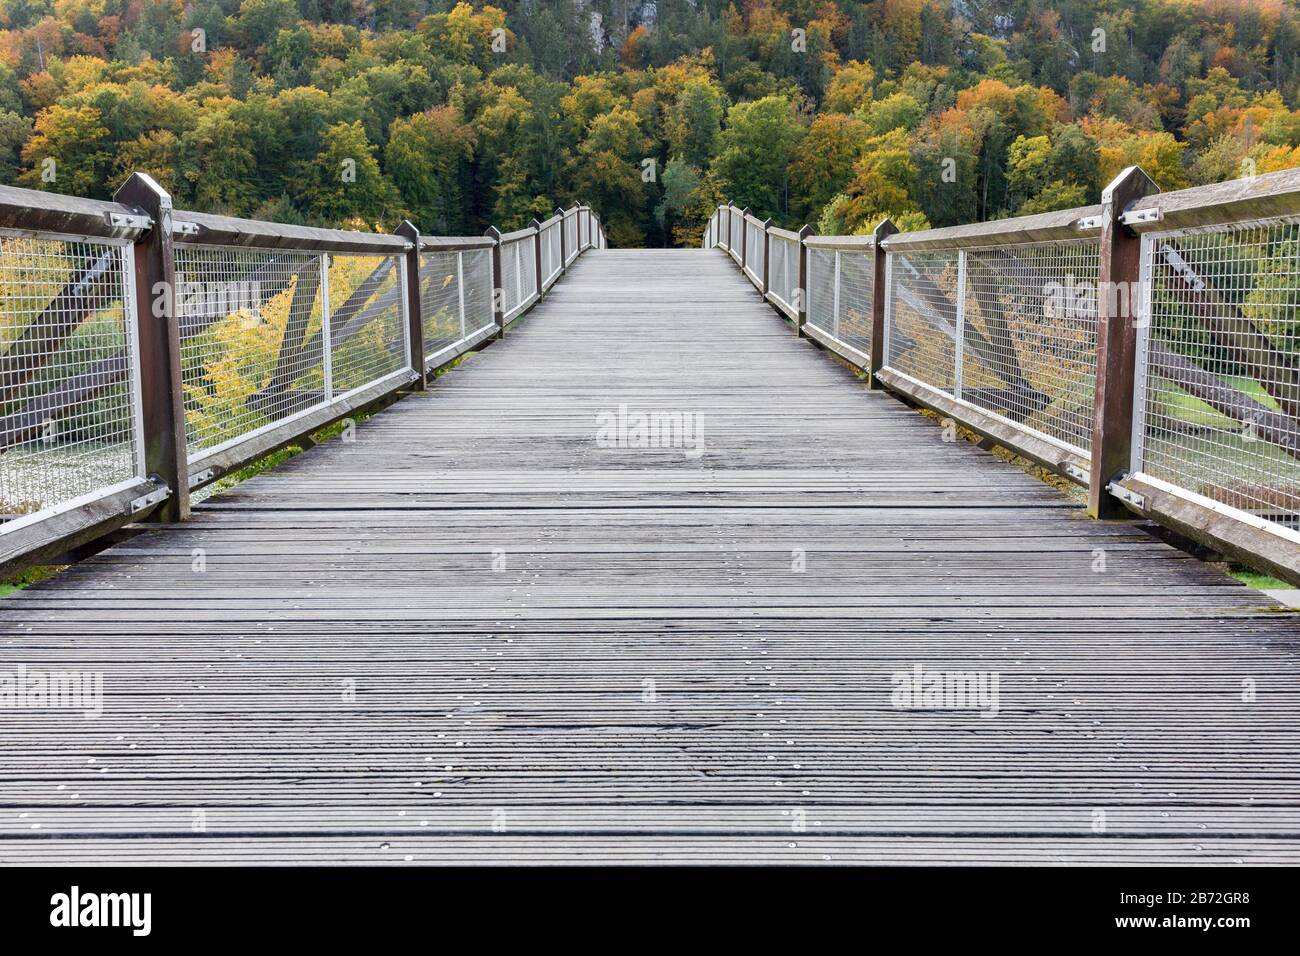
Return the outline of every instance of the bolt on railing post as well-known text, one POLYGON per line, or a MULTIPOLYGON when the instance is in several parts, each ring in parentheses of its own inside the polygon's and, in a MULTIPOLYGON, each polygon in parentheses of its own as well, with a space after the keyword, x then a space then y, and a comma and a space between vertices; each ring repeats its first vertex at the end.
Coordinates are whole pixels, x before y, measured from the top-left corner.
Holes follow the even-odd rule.
POLYGON ((494 226, 490 226, 484 234, 494 242, 491 251, 491 258, 493 278, 492 285, 492 298, 494 319, 497 329, 495 339, 504 339, 505 326, 504 309, 504 289, 501 266, 502 262, 501 251, 501 232, 494 226))
POLYGON ((1108 491, 1108 485, 1129 470, 1132 455, 1134 402, 1141 399, 1134 390, 1137 331, 1134 308, 1140 294, 1141 237, 1119 221, 1122 215, 1135 201, 1158 192, 1159 188, 1142 169, 1133 165, 1120 172, 1103 191, 1097 298, 1097 341, 1094 409, 1087 511, 1094 518, 1129 517, 1129 512, 1108 491))
POLYGON ((873 286, 871 331, 869 349, 868 387, 873 390, 882 388, 875 377, 884 365, 884 346, 887 317, 886 313, 887 253, 883 245, 884 239, 900 231, 890 218, 886 218, 873 230, 873 286))
POLYGON ((558 227, 559 235, 559 256, 560 274, 562 275, 567 271, 566 228, 566 223, 562 207, 556 206, 555 215, 559 217, 559 223, 558 227))
POLYGON ((535 289, 536 294, 539 301, 543 293, 542 251, 542 230, 540 221, 535 218, 530 222, 534 230, 535 289))
POLYGON ((771 244, 770 243, 770 225, 772 220, 769 218, 762 223, 763 235, 763 264, 760 291, 763 297, 766 297, 769 291, 769 271, 771 244))
POLYGON ((409 240, 413 246, 405 254, 406 288, 404 292, 408 325, 409 358, 411 368, 417 377, 408 388, 415 391, 426 391, 427 385, 424 356, 423 327, 420 281, 421 260, 420 255, 420 235, 417 227, 408 220, 404 220, 394 233, 409 240))
POLYGON ((140 403, 141 442, 145 475, 165 482, 172 494, 150 515, 150 521, 186 521, 190 516, 189 479, 172 231, 172 199, 150 176, 136 171, 113 195, 117 202, 137 208, 153 220, 152 228, 134 240, 132 251, 134 287, 134 307, 137 332, 140 393, 136 400, 140 403))
POLYGON ((799 231, 796 297, 795 333, 798 338, 803 336, 803 330, 807 317, 807 300, 809 256, 809 252, 803 240, 816 234, 812 226, 805 224, 799 231))

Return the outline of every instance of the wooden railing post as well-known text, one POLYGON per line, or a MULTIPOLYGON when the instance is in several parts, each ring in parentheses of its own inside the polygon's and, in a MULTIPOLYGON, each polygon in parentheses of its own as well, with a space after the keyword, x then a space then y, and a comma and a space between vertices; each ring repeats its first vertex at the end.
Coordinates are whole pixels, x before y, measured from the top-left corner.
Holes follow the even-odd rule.
POLYGON ((796 300, 794 304, 796 308, 795 331, 797 337, 803 337, 803 329, 807 316, 807 296, 809 255, 803 240, 815 234, 815 230, 809 225, 805 224, 799 231, 798 256, 798 278, 795 292, 796 300))
POLYGON ((872 315, 868 377, 868 389, 882 389, 875 376, 884 365, 884 345, 886 324, 887 276, 886 264, 887 255, 882 243, 889 236, 897 233, 899 228, 887 217, 874 229, 873 255, 874 259, 872 315))
POLYGON ((172 494, 152 512, 148 519, 167 522, 188 520, 190 513, 189 478, 172 235, 172 203, 170 195, 146 174, 136 172, 114 193, 116 202, 135 207, 153 219, 153 227, 133 242, 135 308, 138 340, 142 444, 145 475, 165 483, 172 494))
POLYGON ((418 377, 409 387, 412 391, 424 391, 427 387, 424 356, 423 325, 420 280, 421 261, 420 254, 420 235, 417 227, 408 220, 404 220, 394 233, 412 242, 412 248, 405 253, 406 286, 405 297, 408 325, 409 356, 411 368, 418 377))
POLYGON ((1097 298, 1097 343, 1094 411, 1087 512, 1094 518, 1130 517, 1130 512, 1108 492, 1108 485, 1128 471, 1131 462, 1135 367, 1137 339, 1135 311, 1140 295, 1141 237, 1119 221, 1121 216, 1135 201, 1160 191, 1150 177, 1136 165, 1123 170, 1104 190, 1097 298))
POLYGON ((504 305, 504 290, 502 280, 501 233, 495 226, 491 226, 486 230, 485 235, 494 241, 491 252, 491 257, 493 277, 492 288, 492 296, 494 320, 497 327, 495 339, 503 339, 505 330, 504 305))
POLYGON ((535 291, 539 301, 543 293, 544 279, 542 268, 542 229, 540 221, 534 218, 531 224, 534 230, 535 286, 535 291))

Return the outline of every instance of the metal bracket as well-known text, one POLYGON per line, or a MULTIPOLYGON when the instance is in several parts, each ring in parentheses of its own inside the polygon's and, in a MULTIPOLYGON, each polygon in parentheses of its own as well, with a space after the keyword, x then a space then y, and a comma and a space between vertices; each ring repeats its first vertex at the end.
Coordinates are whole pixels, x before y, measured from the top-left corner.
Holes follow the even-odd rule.
POLYGON ((171 489, 164 484, 150 492, 133 500, 128 504, 127 513, 134 515, 150 507, 168 499, 171 495, 171 489))
POLYGON ((1162 244, 1160 251, 1170 265, 1196 293, 1204 292, 1206 288, 1206 283, 1174 248, 1168 244, 1162 244))
POLYGON ((1070 461, 1063 461, 1060 466, 1062 471, 1071 478, 1086 484, 1089 482, 1090 478, 1089 472, 1070 461))
POLYGON ((1103 216, 1092 216, 1090 217, 1081 217, 1075 224, 1077 229, 1084 230, 1101 229, 1103 226, 1103 216))
POLYGON ((172 230, 174 234, 189 236, 197 236, 201 231, 200 223, 188 221, 180 221, 172 219, 172 230))
POLYGON ((1145 209, 1133 210, 1123 213, 1120 217, 1120 223, 1130 226, 1142 223, 1159 222, 1162 218, 1162 214, 1160 208, 1147 208, 1145 209))
POLYGON ((188 481, 189 486, 192 490, 199 485, 208 481, 215 477, 216 472, 214 468, 208 468, 196 473, 190 473, 188 481))
POLYGON ((1111 482, 1107 487, 1107 491, 1116 498, 1141 510, 1145 510, 1145 498, 1141 495, 1126 488, 1115 482, 1111 482))
POLYGON ((109 224, 116 229, 123 229, 144 231, 150 228, 154 222, 149 215, 108 212, 107 216, 109 224))

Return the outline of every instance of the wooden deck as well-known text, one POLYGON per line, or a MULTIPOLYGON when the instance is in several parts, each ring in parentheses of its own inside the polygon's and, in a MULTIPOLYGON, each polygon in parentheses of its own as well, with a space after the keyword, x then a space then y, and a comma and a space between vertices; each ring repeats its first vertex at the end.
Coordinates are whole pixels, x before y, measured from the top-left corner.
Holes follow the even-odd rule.
POLYGON ((718 251, 592 251, 504 341, 357 428, 355 442, 331 441, 197 508, 193 523, 149 531, 0 604, 0 666, 104 672, 105 714, 93 720, 71 711, 0 710, 0 860, 7 863, 282 862, 305 863, 1170 863, 1300 863, 1300 622, 1257 593, 1125 523, 1082 519, 1078 502, 969 443, 945 443, 942 430, 798 340, 718 251), (920 664, 929 671, 995 671, 999 676, 999 711, 895 709, 891 676, 920 664), (703 413, 705 451, 598 448, 595 417, 619 408, 703 413), (791 570, 795 549, 806 552, 806 571, 791 570))

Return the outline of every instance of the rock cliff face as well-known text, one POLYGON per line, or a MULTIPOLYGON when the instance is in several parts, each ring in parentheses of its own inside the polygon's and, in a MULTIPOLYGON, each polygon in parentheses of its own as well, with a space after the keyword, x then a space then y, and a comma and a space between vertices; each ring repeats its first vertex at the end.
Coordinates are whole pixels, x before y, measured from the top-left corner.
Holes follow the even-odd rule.
MULTIPOLYGON (((629 0, 613 3, 608 17, 600 11, 595 9, 592 0, 575 0, 575 8, 580 12, 589 12, 588 24, 590 40, 593 50, 598 52, 607 47, 619 48, 635 28, 642 25, 653 30, 657 16, 657 0, 629 0)), ((695 0, 686 0, 692 7, 696 6, 695 0)))

